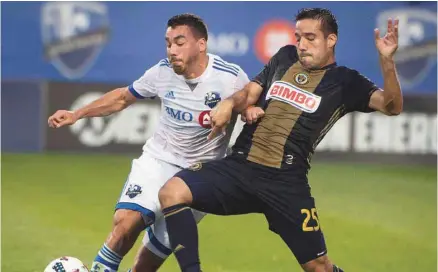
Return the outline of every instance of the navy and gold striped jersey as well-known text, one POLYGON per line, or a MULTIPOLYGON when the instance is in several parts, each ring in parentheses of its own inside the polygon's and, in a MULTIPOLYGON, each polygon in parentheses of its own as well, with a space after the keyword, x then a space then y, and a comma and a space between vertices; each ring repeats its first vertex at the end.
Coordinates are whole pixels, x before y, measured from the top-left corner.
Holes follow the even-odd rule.
POLYGON ((245 125, 233 148, 233 154, 240 156, 245 156, 248 160, 265 166, 277 168, 288 168, 294 165, 304 166, 307 170, 310 166, 310 161, 316 147, 335 123, 338 120, 346 114, 353 111, 368 112, 374 111, 368 107, 371 94, 378 89, 376 85, 356 71, 342 66, 338 66, 334 63, 318 70, 307 70, 303 68, 298 60, 298 54, 295 46, 289 45, 280 49, 271 59, 261 72, 252 80, 264 88, 257 104, 265 110, 265 116, 255 124, 245 125))

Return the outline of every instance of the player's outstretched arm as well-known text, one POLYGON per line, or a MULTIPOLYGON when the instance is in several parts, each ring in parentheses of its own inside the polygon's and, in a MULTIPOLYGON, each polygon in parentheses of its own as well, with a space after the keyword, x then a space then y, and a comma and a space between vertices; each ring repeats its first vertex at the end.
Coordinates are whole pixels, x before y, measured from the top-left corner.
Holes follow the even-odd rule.
POLYGON ((384 80, 384 86, 383 90, 375 91, 372 95, 370 99, 369 107, 379 111, 387 115, 397 115, 401 113, 403 108, 403 97, 399 81, 397 76, 395 63, 393 57, 398 47, 398 30, 399 24, 398 20, 393 21, 390 17, 388 21, 387 32, 384 37, 380 37, 380 31, 375 28, 375 41, 379 54, 380 63, 384 80))
POLYGON ((136 97, 129 91, 128 87, 124 87, 113 90, 107 93, 98 99, 87 105, 75 111, 59 110, 48 119, 48 124, 50 127, 57 128, 67 125, 72 125, 78 120, 87 117, 97 117, 106 116, 124 109, 136 101, 136 97))

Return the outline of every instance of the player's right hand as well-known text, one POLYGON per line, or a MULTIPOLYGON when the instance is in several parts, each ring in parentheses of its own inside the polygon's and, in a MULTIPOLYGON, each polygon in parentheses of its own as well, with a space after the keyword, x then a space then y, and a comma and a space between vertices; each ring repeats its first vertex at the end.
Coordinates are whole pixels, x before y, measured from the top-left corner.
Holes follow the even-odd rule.
POLYGON ((226 127, 230 122, 231 116, 232 116, 233 106, 233 102, 230 100, 226 99, 222 101, 210 112, 210 114, 212 131, 210 133, 207 137, 208 141, 213 139, 220 134, 221 134, 225 133, 226 127))
POLYGON ((265 113, 262 108, 253 106, 251 106, 249 107, 241 113, 241 119, 242 121, 247 123, 248 124, 252 124, 258 122, 256 121, 263 117, 265 113))
POLYGON ((55 128, 59 128, 66 125, 71 125, 75 123, 78 119, 74 113, 75 112, 64 110, 58 110, 53 115, 48 118, 48 123, 49 127, 55 128))

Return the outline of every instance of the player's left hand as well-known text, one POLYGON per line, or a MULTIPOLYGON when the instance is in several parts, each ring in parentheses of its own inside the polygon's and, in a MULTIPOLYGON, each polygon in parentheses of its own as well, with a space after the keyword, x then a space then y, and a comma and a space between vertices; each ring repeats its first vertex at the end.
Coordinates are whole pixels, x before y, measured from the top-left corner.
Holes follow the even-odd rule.
POLYGON ((398 42, 399 20, 395 18, 394 22, 390 17, 388 20, 387 28, 387 32, 384 37, 380 37, 380 33, 379 29, 375 29, 374 31, 375 35, 375 40, 376 46, 381 56, 385 57, 392 58, 396 51, 398 47, 398 42))
POLYGON ((258 122, 256 121, 263 117, 265 113, 264 113, 263 109, 259 107, 252 106, 248 108, 241 113, 241 119, 242 121, 247 123, 248 124, 252 124, 258 122))
POLYGON ((206 139, 210 140, 221 134, 225 133, 226 128, 230 121, 232 115, 233 107, 232 101, 226 99, 222 101, 221 101, 210 113, 211 124, 212 130, 206 139))

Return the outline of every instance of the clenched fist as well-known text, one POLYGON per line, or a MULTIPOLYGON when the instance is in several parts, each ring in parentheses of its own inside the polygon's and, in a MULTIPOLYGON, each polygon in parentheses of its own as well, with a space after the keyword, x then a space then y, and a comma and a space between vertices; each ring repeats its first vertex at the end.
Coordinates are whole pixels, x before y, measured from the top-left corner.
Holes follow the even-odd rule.
POLYGON ((233 105, 232 101, 227 99, 222 101, 210 112, 212 130, 208 136, 208 140, 211 140, 220 134, 225 132, 227 126, 230 122, 231 116, 232 118, 233 105))
POLYGON ((262 108, 252 106, 248 108, 241 113, 241 119, 242 121, 248 123, 246 124, 251 124, 255 123, 264 116, 265 113, 264 112, 262 108))
POLYGON ((78 118, 74 113, 73 111, 62 110, 58 110, 53 115, 48 118, 48 125, 53 128, 59 128, 66 125, 71 125, 75 123, 78 119, 78 118))

